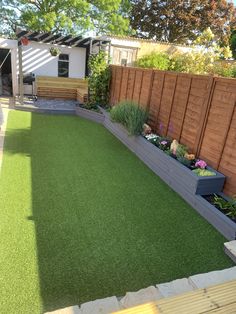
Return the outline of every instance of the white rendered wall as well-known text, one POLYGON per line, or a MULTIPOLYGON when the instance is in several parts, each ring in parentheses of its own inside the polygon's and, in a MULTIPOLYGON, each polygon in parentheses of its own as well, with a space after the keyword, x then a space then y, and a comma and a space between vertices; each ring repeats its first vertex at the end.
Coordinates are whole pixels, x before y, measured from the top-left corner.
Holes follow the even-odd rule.
MULTIPOLYGON (((28 46, 23 46, 23 72, 26 73, 32 72, 37 76, 58 76, 58 56, 56 57, 51 56, 49 49, 54 45, 48 44, 31 42, 28 46)), ((69 78, 85 78, 86 53, 86 49, 74 47, 74 48, 58 46, 62 53, 69 54, 69 78)))

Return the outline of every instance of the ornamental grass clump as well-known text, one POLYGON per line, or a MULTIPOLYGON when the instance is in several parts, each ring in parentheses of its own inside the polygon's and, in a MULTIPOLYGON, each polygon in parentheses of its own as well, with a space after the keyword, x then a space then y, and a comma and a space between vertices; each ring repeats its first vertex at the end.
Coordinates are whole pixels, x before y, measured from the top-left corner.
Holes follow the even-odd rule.
POLYGON ((113 121, 120 123, 125 126, 131 135, 138 135, 142 133, 143 128, 143 124, 146 122, 148 115, 147 111, 142 108, 137 104, 133 102, 129 101, 123 101, 125 102, 121 102, 117 105, 112 108, 110 114, 113 121))

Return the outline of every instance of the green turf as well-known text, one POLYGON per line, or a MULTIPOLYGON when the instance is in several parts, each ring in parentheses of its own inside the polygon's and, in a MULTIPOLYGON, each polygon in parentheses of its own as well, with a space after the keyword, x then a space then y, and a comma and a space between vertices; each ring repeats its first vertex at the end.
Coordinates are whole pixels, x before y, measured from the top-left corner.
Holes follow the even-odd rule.
POLYGON ((135 156, 105 129, 100 125, 75 117, 44 115, 16 112, 10 112, 6 137, 4 158, 0 181, 0 288, 0 313, 32 314, 80 303, 90 300, 114 295, 121 296, 127 291, 133 291, 154 284, 203 272, 229 267, 233 265, 223 252, 224 238, 205 221, 184 201, 155 175, 135 156))

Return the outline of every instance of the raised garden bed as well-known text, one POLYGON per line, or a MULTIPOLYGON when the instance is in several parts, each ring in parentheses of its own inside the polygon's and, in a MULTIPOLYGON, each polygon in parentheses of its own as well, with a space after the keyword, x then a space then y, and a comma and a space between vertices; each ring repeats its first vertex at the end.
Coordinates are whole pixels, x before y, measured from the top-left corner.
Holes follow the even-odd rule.
MULTIPOLYGON (((219 231, 229 240, 233 240, 236 239, 236 223, 217 208, 206 199, 206 197, 199 196, 195 195, 196 200, 192 206, 210 223, 219 231)), ((221 195, 224 197, 223 193, 221 195)))
POLYGON ((223 187, 225 179, 225 176, 209 167, 207 168, 213 171, 217 174, 215 176, 203 177, 198 176, 189 169, 168 155, 141 136, 130 136, 127 130, 122 125, 111 121, 109 113, 102 108, 100 108, 103 116, 103 125, 125 145, 133 152, 156 174, 174 190, 180 195, 202 216, 230 241, 236 238, 236 223, 234 222, 206 200, 202 195, 217 193, 220 193, 223 187))
POLYGON ((100 110, 98 112, 93 110, 89 110, 80 106, 76 106, 76 115, 81 116, 79 117, 85 118, 98 123, 103 123, 105 117, 104 116, 100 110))
POLYGON ((163 152, 163 151, 151 143, 141 136, 130 136, 126 129, 121 124, 115 123, 110 120, 109 113, 101 109, 105 117, 104 125, 142 160, 150 168, 167 183, 174 189, 182 190, 183 192, 187 191, 192 194, 204 195, 221 192, 224 184, 225 179, 224 175, 208 167, 208 170, 214 171, 217 175, 203 177, 197 175, 177 161, 163 152))

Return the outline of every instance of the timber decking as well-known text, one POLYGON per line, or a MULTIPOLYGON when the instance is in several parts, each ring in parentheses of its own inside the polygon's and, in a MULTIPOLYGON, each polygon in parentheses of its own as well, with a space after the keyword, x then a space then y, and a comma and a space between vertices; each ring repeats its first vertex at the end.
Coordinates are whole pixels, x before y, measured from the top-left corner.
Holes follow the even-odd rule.
POLYGON ((79 93, 80 93, 82 98, 84 99, 88 93, 88 84, 87 80, 83 79, 69 78, 59 77, 41 76, 37 76, 36 79, 37 96, 39 97, 50 98, 73 99, 77 99, 78 92, 79 93))
POLYGON ((226 283, 218 285, 203 289, 201 289, 190 292, 174 297, 162 299, 156 302, 153 302, 125 310, 119 311, 113 313, 120 314, 191 314, 209 314, 213 313, 222 314, 231 314, 236 313, 236 281, 231 281, 226 283))

